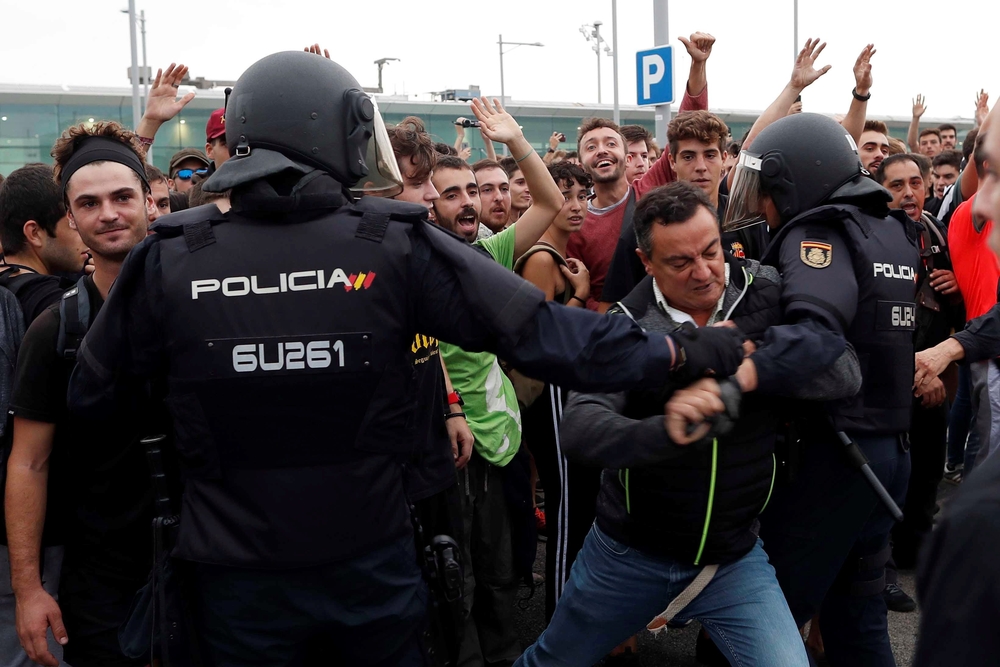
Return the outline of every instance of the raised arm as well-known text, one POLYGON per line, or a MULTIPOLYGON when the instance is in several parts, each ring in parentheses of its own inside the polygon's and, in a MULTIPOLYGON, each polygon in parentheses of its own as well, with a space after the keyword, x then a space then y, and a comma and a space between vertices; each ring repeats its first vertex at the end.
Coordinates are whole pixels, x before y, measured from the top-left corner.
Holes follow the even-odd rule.
POLYGON ((852 93, 852 99, 849 111, 841 124, 851 135, 856 143, 860 144, 866 118, 867 99, 870 95, 870 91, 872 84, 872 77, 870 59, 877 52, 873 44, 868 44, 862 51, 854 65, 855 87, 852 93))
POLYGON ((156 133, 162 124, 174 118, 195 97, 195 93, 191 92, 177 100, 178 88, 188 72, 188 67, 182 64, 178 65, 171 63, 165 71, 159 69, 148 95, 146 103, 146 109, 135 129, 137 135, 147 141, 143 142, 151 146, 156 133))
MULTIPOLYGON (((700 32, 695 32, 688 38, 680 37, 678 38, 685 47, 692 60, 686 87, 686 97, 697 98, 703 94, 707 87, 707 71, 706 66, 716 39, 711 34, 700 32)), ((681 111, 687 110, 682 103, 681 111)))
POLYGON ((496 161, 497 159, 495 148, 491 139, 488 138, 486 134, 483 130, 481 125, 480 131, 483 141, 486 154, 486 159, 496 161))
MULTIPOLYGON (((788 83, 775 100, 761 115, 754 123, 742 147, 745 150, 749 148, 756 137, 764 128, 786 116, 791 106, 802 91, 831 69, 831 65, 827 65, 817 70, 814 66, 816 60, 825 48, 826 42, 820 43, 819 39, 809 39, 798 55, 791 77, 788 83)), ((737 169, 729 172, 728 181, 730 188, 737 169)))
POLYGON ((922 94, 918 94, 913 101, 912 112, 912 116, 907 135, 907 144, 911 151, 915 153, 919 153, 919 125, 920 117, 926 112, 925 99, 922 94))
POLYGON ((515 119, 505 111, 499 101, 495 99, 491 102, 485 98, 473 100, 472 109, 481 124, 480 129, 488 143, 495 141, 505 144, 521 170, 532 196, 532 205, 515 224, 515 239, 514 258, 518 258, 534 245, 547 229, 561 209, 564 199, 558 185, 554 182, 541 158, 527 141, 515 119))

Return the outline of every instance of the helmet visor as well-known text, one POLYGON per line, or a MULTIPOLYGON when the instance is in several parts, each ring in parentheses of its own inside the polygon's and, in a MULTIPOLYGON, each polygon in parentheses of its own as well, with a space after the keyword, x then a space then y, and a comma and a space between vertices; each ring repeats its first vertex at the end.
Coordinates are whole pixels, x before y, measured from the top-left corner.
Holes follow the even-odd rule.
POLYGON ((353 195, 358 197, 366 195, 392 198, 403 192, 403 178, 399 170, 386 127, 379 111, 377 102, 374 96, 370 96, 374 109, 373 136, 369 142, 366 157, 366 163, 369 170, 368 175, 360 179, 357 184, 350 189, 353 195))
POLYGON ((760 159, 745 152, 741 152, 728 202, 725 219, 721 229, 725 232, 735 231, 765 222, 763 205, 761 200, 760 159))

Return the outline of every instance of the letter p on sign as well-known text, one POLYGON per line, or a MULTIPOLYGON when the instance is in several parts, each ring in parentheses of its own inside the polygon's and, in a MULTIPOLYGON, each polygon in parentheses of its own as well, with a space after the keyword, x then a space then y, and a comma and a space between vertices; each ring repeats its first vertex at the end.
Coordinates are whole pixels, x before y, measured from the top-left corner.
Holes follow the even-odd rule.
POLYGON ((636 58, 637 68, 637 96, 639 105, 668 104, 673 102, 673 74, 672 47, 666 46, 649 50, 637 52, 636 58))

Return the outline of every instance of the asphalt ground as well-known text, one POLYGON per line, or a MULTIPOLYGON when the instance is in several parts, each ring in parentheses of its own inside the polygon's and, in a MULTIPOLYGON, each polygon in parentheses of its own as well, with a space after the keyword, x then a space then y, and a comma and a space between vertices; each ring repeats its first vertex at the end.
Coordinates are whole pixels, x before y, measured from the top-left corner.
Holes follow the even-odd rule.
MULTIPOLYGON (((654 667, 694 667, 700 665, 695 658, 695 641, 701 625, 695 622, 686 628, 669 630, 656 636, 644 630, 638 635, 639 651, 637 659, 629 662, 629 666, 654 667)), ((889 612, 889 632, 892 647, 898 666, 910 665, 913 659, 920 616, 919 606, 916 611, 909 613, 889 612)), ((544 628, 544 587, 539 585, 529 599, 527 587, 522 589, 516 620, 519 636, 525 648, 535 641, 544 628)), ((899 586, 915 598, 914 570, 900 570, 899 575, 899 586)), ((944 505, 957 486, 942 481, 938 494, 939 504, 944 505)), ((539 542, 534 571, 543 575, 546 543, 539 542)))

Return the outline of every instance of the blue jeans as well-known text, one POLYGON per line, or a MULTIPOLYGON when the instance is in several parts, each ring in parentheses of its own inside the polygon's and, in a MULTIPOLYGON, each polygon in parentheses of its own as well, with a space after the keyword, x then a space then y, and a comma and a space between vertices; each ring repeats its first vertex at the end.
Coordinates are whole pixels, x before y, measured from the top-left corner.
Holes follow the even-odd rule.
POLYGON ((958 385, 949 420, 948 430, 947 463, 952 466, 968 463, 967 471, 971 472, 978 449, 978 435, 975 429, 975 416, 972 410, 972 387, 971 372, 968 364, 959 364, 958 369, 958 385))
MULTIPOLYGON (((571 570, 570 578, 549 625, 534 645, 527 649, 514 666, 552 665, 582 667, 594 664, 621 642, 643 628, 691 583, 701 568, 644 554, 611 538, 594 524, 571 570)), ((759 539, 753 549, 741 559, 721 567, 706 588, 678 615, 678 619, 698 619, 716 644, 733 665, 806 666, 808 662, 802 641, 759 539)))

